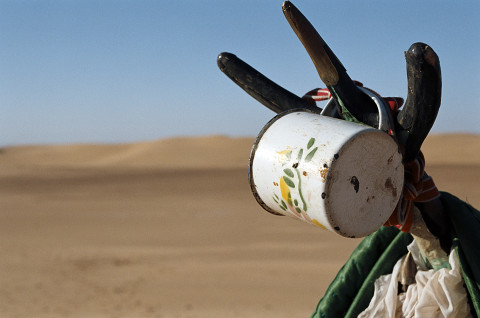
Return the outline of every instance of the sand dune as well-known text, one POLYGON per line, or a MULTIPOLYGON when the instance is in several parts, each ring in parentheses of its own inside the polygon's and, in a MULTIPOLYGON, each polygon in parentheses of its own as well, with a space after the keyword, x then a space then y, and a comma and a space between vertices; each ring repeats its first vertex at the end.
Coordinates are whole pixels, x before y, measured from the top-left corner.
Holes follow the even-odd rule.
POLYGON ((425 155, 428 164, 438 165, 438 164, 461 165, 480 165, 480 135, 468 134, 445 134, 441 135, 429 135, 422 146, 422 151, 425 155))
MULTIPOLYGON (((253 138, 210 137, 178 138, 131 144, 111 145, 76 145, 7 147, 0 150, 0 317, 308 317, 317 302, 358 241, 345 238, 293 220, 268 214, 259 207, 251 195, 247 179, 248 158, 253 138)), ((428 138, 424 147, 428 170, 441 190, 449 191, 478 207, 480 203, 480 135, 435 135, 428 138)))
MULTIPOLYGON (((33 146, 5 147, 1 151, 1 164, 10 167, 14 166, 31 167, 37 166, 68 167, 93 166, 168 168, 238 168, 245 167, 248 162, 248 156, 255 138, 231 138, 223 136, 209 136, 205 137, 175 138, 146 142, 126 144, 84 144, 33 146)), ((428 163, 435 164, 475 165, 480 163, 480 135, 466 134, 449 134, 445 135, 432 135, 427 138, 422 148, 428 163)))
POLYGON ((33 167, 37 166, 66 167, 124 167, 157 168, 232 168, 245 167, 248 163, 248 157, 254 138, 230 138, 222 136, 210 136, 208 137, 184 138, 176 138, 128 144, 101 145, 97 144, 84 144, 62 145, 7 147, 2 150, 1 159, 2 165, 10 167, 33 167))

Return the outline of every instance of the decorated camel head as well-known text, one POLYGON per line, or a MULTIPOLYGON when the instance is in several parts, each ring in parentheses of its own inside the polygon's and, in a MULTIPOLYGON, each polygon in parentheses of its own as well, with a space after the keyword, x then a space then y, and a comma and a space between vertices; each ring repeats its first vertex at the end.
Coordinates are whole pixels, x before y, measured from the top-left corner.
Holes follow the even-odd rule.
POLYGON ((274 214, 292 216, 347 237, 362 237, 374 232, 383 225, 395 225, 404 231, 410 231, 415 225, 414 201, 421 213, 421 217, 436 236, 441 238, 446 231, 437 189, 428 190, 429 177, 424 171, 424 161, 420 148, 435 121, 441 102, 441 71, 438 57, 431 47, 423 43, 414 43, 405 53, 408 87, 407 98, 403 106, 403 99, 398 97, 384 97, 350 78, 342 64, 305 16, 291 2, 285 1, 282 7, 285 17, 305 48, 326 88, 315 89, 300 97, 279 86, 233 54, 224 52, 218 55, 217 63, 221 71, 245 91, 262 104, 278 114, 262 130, 256 140, 250 156, 249 178, 252 191, 258 203, 266 210, 274 214), (316 101, 327 100, 323 109, 319 108, 316 101))

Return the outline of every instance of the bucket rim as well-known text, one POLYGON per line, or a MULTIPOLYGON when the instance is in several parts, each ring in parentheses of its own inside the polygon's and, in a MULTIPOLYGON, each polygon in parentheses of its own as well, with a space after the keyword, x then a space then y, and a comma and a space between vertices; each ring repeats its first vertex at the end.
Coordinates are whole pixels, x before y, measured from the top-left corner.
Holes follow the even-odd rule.
POLYGON ((284 215, 271 209, 260 197, 259 193, 257 191, 253 176, 253 161, 261 139, 267 130, 277 121, 281 118, 292 113, 300 112, 304 112, 314 114, 321 115, 311 110, 303 108, 293 108, 278 114, 269 121, 262 129, 256 138, 251 150, 249 158, 248 179, 251 190, 257 202, 263 209, 272 214, 280 216, 284 216, 284 215))

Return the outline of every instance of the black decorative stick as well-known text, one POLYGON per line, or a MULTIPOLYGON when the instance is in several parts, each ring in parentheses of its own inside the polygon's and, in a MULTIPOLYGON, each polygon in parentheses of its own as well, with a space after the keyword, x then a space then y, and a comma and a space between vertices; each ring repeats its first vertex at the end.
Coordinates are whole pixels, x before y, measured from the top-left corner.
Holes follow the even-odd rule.
POLYGON ((218 54, 217 63, 219 68, 224 73, 234 82, 263 105, 277 113, 296 108, 308 109, 317 113, 319 113, 321 109, 311 104, 298 96, 283 88, 269 79, 233 54, 225 52, 218 54))
POLYGON ((438 57, 431 47, 423 43, 413 43, 405 54, 407 66, 408 93, 405 105, 398 115, 397 118, 401 130, 397 134, 401 142, 405 146, 404 155, 404 160, 409 161, 415 159, 424 140, 427 136, 434 123, 440 107, 442 83, 440 64, 438 57))
POLYGON ((336 102, 340 112, 345 120, 358 122, 362 122, 371 126, 377 127, 378 123, 378 112, 375 103, 365 94, 361 92, 347 73, 344 67, 312 25, 300 11, 289 1, 284 1, 282 8, 285 17, 310 56, 322 81, 326 85, 336 102))
MULTIPOLYGON (((407 162, 416 158, 420 150, 422 143, 427 136, 434 123, 441 104, 441 92, 442 84, 440 64, 438 57, 431 47, 423 43, 413 43, 405 54, 407 69, 408 91, 405 105, 398 115, 397 120, 400 127, 397 131, 397 136, 404 149, 404 161, 407 162)), ((431 232, 440 239, 441 246, 446 252, 450 252, 451 242, 449 224, 448 218, 444 209, 441 198, 430 201, 421 203, 417 202, 415 204, 421 212, 427 226, 431 232)))

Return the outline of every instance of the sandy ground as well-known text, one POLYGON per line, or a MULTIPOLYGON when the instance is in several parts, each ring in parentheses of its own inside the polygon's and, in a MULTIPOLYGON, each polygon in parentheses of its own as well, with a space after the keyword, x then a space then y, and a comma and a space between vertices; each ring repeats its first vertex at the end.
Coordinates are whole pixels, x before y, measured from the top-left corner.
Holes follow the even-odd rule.
MULTIPOLYGON (((11 147, 0 149, 0 317, 308 317, 330 282, 359 241, 344 238, 292 219, 270 215, 259 207, 250 192, 246 169, 252 138, 205 137, 201 138, 184 138, 125 145, 80 145, 11 147)), ((480 136, 464 135, 429 136, 424 147, 428 170, 441 190, 449 191, 475 206, 480 207, 480 136)))

